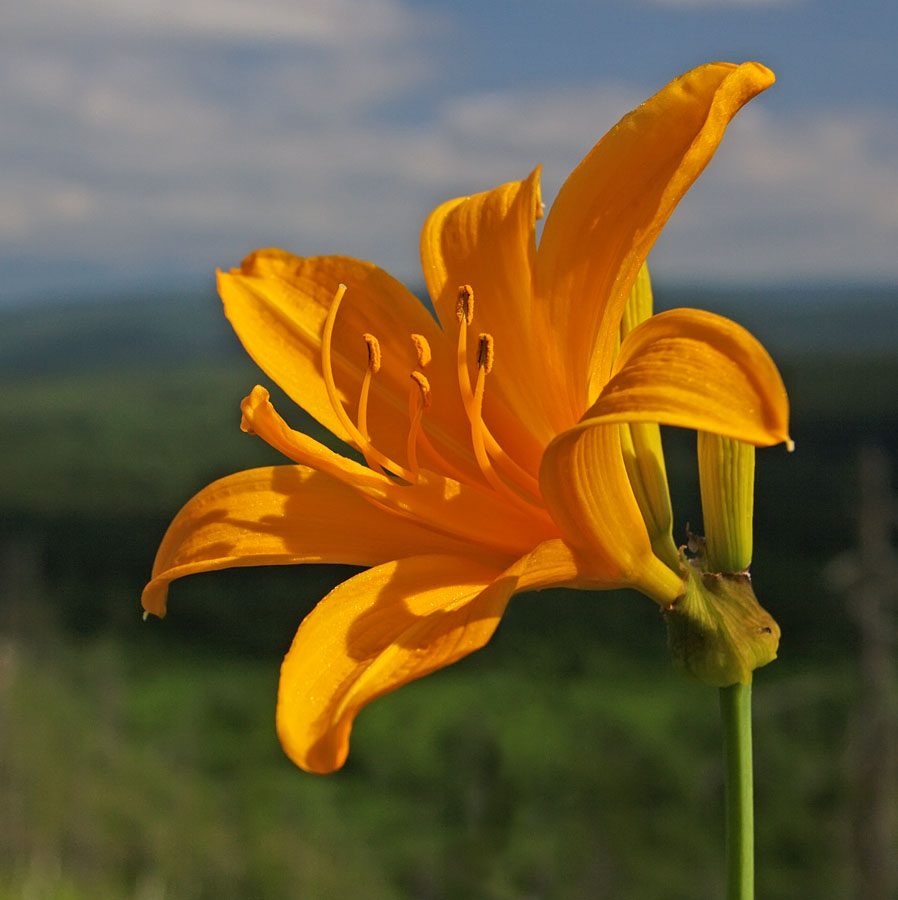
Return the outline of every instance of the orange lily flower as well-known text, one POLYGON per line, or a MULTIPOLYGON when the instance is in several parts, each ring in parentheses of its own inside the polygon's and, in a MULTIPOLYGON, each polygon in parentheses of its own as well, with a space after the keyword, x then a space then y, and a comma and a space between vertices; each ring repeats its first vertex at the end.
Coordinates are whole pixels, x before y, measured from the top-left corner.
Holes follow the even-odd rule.
POLYGON ((226 314, 251 357, 288 395, 366 459, 364 465, 287 426, 258 385, 242 403, 242 429, 258 435, 294 462, 227 476, 202 490, 177 514, 161 544, 142 602, 147 612, 164 616, 168 583, 184 575, 235 566, 329 562, 371 567, 336 587, 303 621, 282 666, 277 711, 277 730, 287 754, 308 772, 331 772, 344 764, 353 720, 363 704, 457 660, 488 642, 512 594, 556 585, 586 589, 634 586, 667 609, 684 596, 684 575, 669 536, 659 535, 637 469, 651 459, 655 438, 638 423, 679 425, 761 446, 787 440, 788 402, 778 371, 760 344, 737 324, 707 312, 685 309, 623 317, 639 298, 646 256, 673 208, 712 157, 728 122, 746 102, 773 82, 773 74, 757 63, 707 65, 681 76, 619 122, 570 175, 551 210, 537 249, 534 222, 542 214, 538 169, 524 180, 443 204, 428 217, 420 240, 423 270, 439 323, 407 289, 372 264, 338 256, 300 258, 278 250, 260 250, 217 280, 226 314))

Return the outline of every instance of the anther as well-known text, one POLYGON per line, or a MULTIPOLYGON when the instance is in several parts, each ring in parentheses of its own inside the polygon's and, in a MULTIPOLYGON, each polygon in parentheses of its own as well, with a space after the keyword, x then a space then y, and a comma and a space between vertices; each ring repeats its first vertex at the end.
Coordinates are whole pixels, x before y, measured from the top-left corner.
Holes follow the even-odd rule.
POLYGON ((367 345, 368 357, 368 368, 372 374, 376 374, 380 370, 382 357, 380 345, 378 339, 370 333, 366 333, 362 335, 367 345))
POLYGON ((413 371, 410 375, 411 378, 417 385, 421 394, 422 408, 426 410, 431 406, 431 391, 428 379, 421 373, 417 371, 413 371))
POLYGON ((428 366, 432 358, 431 350, 428 340, 421 334, 412 333, 411 338, 415 348, 419 367, 423 369, 428 366))
POLYGON ((473 320, 474 298, 473 288, 469 285, 465 284, 460 286, 458 290, 456 306, 456 314, 459 321, 469 326, 473 320))
POLYGON ((492 368, 494 359, 494 340, 491 334, 485 333, 479 334, 479 344, 477 361, 478 367, 484 370, 485 374, 489 374, 492 368))

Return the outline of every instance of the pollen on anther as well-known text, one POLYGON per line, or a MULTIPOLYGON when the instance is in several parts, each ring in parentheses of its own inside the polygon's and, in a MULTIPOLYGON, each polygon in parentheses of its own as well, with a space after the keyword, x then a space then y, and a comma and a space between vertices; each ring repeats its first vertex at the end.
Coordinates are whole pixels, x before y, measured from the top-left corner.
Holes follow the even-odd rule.
POLYGON ((456 308, 456 314, 459 322, 463 322, 467 325, 470 325, 473 319, 474 299, 473 289, 469 284, 459 286, 458 290, 456 308))
POLYGON ((492 368, 494 360, 494 340, 491 334, 485 333, 479 334, 479 342, 477 362, 478 366, 484 370, 488 375, 492 368))
POLYGON ((420 368, 426 368, 431 361, 432 357, 430 345, 426 338, 420 334, 412 333, 411 338, 415 348, 417 356, 418 364, 420 368))
POLYGON ((380 345, 378 339, 370 333, 366 333, 362 335, 367 345, 368 357, 368 367, 372 374, 376 374, 380 370, 382 357, 380 345))
POLYGON ((416 383, 421 394, 423 408, 428 409, 431 404, 431 391, 429 381, 423 373, 416 371, 410 373, 411 379, 416 383))

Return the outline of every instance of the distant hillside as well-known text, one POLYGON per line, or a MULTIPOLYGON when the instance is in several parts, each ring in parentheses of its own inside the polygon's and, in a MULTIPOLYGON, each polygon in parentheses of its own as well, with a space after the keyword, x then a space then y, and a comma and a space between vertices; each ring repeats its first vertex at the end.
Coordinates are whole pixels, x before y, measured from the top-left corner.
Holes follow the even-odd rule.
POLYGON ((793 356, 874 354, 878 356, 898 356, 898 287, 811 287, 799 285, 771 288, 714 291, 709 289, 658 289, 657 307, 695 306, 729 316, 755 334, 776 357, 787 358, 793 356))
MULTIPOLYGON (((238 355, 240 347, 221 311, 220 302, 211 293, 149 298, 138 297, 41 305, 0 310, 0 377, 26 377, 74 372, 132 369, 187 363, 218 363, 238 355)), ((667 289, 657 288, 657 307, 695 306, 728 315, 756 334, 777 358, 785 359, 796 356, 874 354, 878 356, 898 355, 898 291, 880 288, 816 289, 804 287, 749 290, 667 289)))
POLYGON ((0 377, 27 377, 75 372, 156 367, 161 363, 174 365, 189 362, 218 362, 239 353, 239 345, 221 311, 221 305, 215 295, 194 295, 145 298, 138 297, 38 305, 0 310, 0 377))

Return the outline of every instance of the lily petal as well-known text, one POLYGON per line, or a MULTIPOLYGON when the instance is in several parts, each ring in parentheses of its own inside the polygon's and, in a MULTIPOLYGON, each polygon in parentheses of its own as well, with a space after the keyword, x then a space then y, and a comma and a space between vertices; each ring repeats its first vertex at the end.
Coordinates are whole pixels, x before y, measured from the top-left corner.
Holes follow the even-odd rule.
POLYGON ((620 430, 617 425, 579 425, 558 436, 547 448, 540 473, 540 485, 546 504, 566 543, 590 564, 583 578, 596 588, 635 587, 665 606, 674 602, 683 591, 683 579, 654 555, 646 526, 630 484, 621 449, 620 430))
POLYGON ((410 681, 443 667, 484 645, 492 635, 513 589, 514 579, 496 582, 501 572, 456 556, 420 556, 388 563, 354 576, 326 596, 301 624, 282 666, 277 707, 277 731, 286 753, 301 769, 322 774, 336 770, 345 762, 353 719, 364 704, 410 681))
POLYGON ((715 433, 759 446, 766 446, 784 441, 791 445, 788 434, 789 401, 780 374, 766 350, 748 331, 726 318, 702 310, 680 309, 659 313, 639 325, 623 340, 612 377, 584 418, 583 424, 605 422, 653 422, 715 433))
POLYGON ((626 116, 601 140, 565 182, 547 218, 534 268, 534 314, 544 316, 543 333, 554 338, 555 365, 568 374, 567 394, 558 401, 567 404, 569 416, 575 421, 596 397, 611 368, 620 319, 628 295, 643 261, 676 205, 710 160, 731 118, 750 99, 773 83, 774 75, 758 63, 739 65, 717 63, 696 68, 670 83, 658 93, 626 116))
POLYGON ((321 365, 321 345, 325 322, 339 284, 348 286, 333 332, 332 355, 334 381, 350 420, 354 419, 368 359, 364 334, 374 334, 381 346, 383 365, 372 383, 367 417, 373 443, 390 457, 404 459, 408 422, 409 374, 419 365, 411 334, 424 335, 434 353, 428 372, 435 401, 424 422, 434 444, 456 464, 476 470, 467 441, 468 424, 457 386, 454 346, 450 346, 427 309, 401 284, 375 265, 346 257, 332 256, 303 258, 269 248, 249 255, 238 270, 218 274, 218 287, 228 319, 251 357, 294 401, 341 439, 350 441, 329 400, 321 365))
POLYGON ((307 771, 324 774, 340 767, 345 760, 353 721, 359 710, 370 701, 409 682, 448 665, 479 648, 490 639, 513 592, 567 582, 577 574, 572 555, 560 541, 551 541, 536 548, 504 572, 462 557, 441 555, 421 556, 395 561, 354 576, 326 596, 302 623, 282 666, 277 709, 277 730, 284 749, 295 763, 307 771))
POLYGON ((339 480, 306 467, 285 465, 247 470, 215 481, 192 498, 172 521, 159 548, 150 581, 142 593, 144 610, 160 617, 165 615, 168 583, 185 575, 242 566, 312 563, 333 563, 370 566, 405 556, 429 553, 462 553, 500 566, 506 564, 505 558, 464 541, 453 539, 379 508, 339 480))
POLYGON ((473 289, 475 301, 474 319, 477 331, 490 333, 494 338, 498 356, 485 401, 485 417, 498 440, 505 446, 515 447, 518 462, 536 474, 542 449, 555 433, 543 414, 551 398, 551 372, 546 372, 546 379, 532 378, 530 272, 535 251, 535 221, 542 213, 539 186, 539 168, 525 180, 502 185, 496 189, 443 203, 427 219, 422 230, 420 249, 425 280, 444 330, 450 335, 457 334, 456 298, 459 285, 469 284, 473 289))

